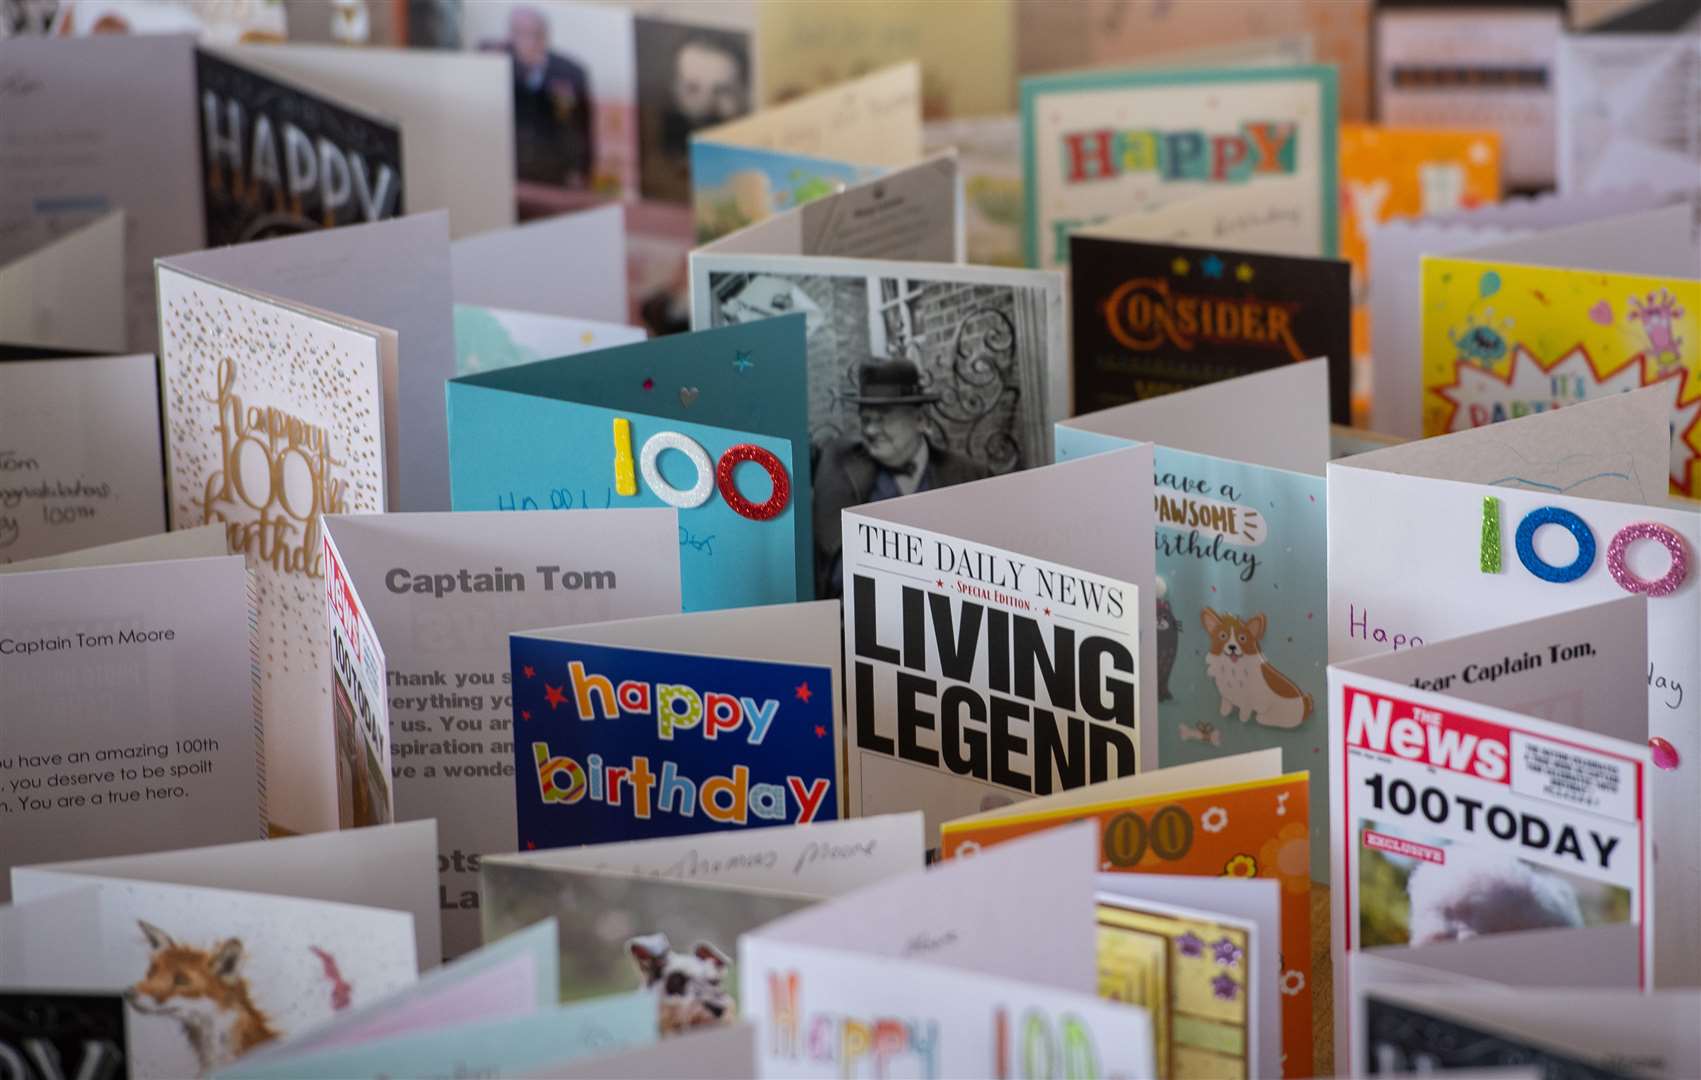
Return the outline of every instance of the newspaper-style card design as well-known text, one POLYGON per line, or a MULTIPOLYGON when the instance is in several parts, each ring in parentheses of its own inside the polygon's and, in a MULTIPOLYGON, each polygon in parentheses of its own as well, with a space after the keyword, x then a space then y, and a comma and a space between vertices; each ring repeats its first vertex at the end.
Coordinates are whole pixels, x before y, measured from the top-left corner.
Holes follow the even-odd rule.
POLYGON ((937 1076, 1001 1076, 1027 1068, 1038 1074, 1154 1076, 1151 1016, 1146 1009, 1096 998, 1094 839, 1090 828, 1079 826, 1028 839, 999 851, 871 885, 744 934, 738 947, 742 1004, 758 1029, 759 1076, 852 1076, 860 1071, 937 1076), (857 1037, 828 1039, 811 1036, 825 1027, 843 1032, 848 1019, 857 1037), (1049 918, 1034 920, 1029 903, 1043 903, 1049 918), (1004 899, 995 906, 976 900, 990 894, 1004 899))
MULTIPOLYGON (((392 722, 387 732, 396 815, 400 820, 435 819, 438 823, 436 868, 445 956, 456 957, 480 944, 478 870, 481 857, 515 850, 513 755, 513 700, 507 634, 536 625, 593 622, 679 611, 677 517, 672 509, 628 509, 593 513, 550 511, 524 515, 487 512, 328 515, 322 520, 336 575, 375 630, 379 654, 378 683, 392 722)), ((330 704, 319 715, 329 721, 330 704)))
MULTIPOLYGON (((261 755, 252 584, 241 557, 221 554, 222 537, 179 533, 169 538, 177 553, 146 560, 135 554, 99 565, 31 570, 23 564, 0 576, 0 694, 7 703, 0 724, 0 773, 5 780, 0 809, 6 832, 0 875, 21 864, 144 853, 182 844, 212 844, 257 838, 266 827, 266 776, 261 755)), ((11 896, 8 884, 0 880, 0 901, 11 896)))
POLYGON ((689 143, 695 236, 700 244, 844 188, 847 183, 877 175, 889 167, 908 165, 922 156, 922 78, 920 65, 912 60, 763 109, 743 118, 693 132, 689 143))
POLYGON ((0 360, 0 488, 0 563, 32 559, 163 532, 166 526, 158 373, 153 355, 0 360))
POLYGON ((1292 254, 1333 257, 1337 250, 1336 142, 1338 118, 1336 72, 1330 67, 1299 65, 1261 68, 1194 68, 1081 72, 1028 77, 1022 81, 1027 265, 1056 268, 1067 264, 1069 233, 1119 213, 1160 208, 1191 195, 1233 189, 1246 215, 1286 217, 1300 223, 1312 246, 1292 254))
POLYGON ((514 778, 519 848, 525 850, 832 820, 843 817, 840 612, 837 601, 817 602, 654 617, 514 633, 510 638, 514 725, 514 778))
POLYGON ((1338 1048, 1350 1040, 1348 956, 1355 950, 1383 946, 1417 946, 1519 931, 1634 923, 1639 928, 1644 986, 1653 979, 1652 832, 1649 819, 1644 677, 1647 670, 1647 599, 1628 597, 1487 631, 1331 666, 1331 760, 1336 797, 1333 892, 1338 1048))
MULTIPOLYGON (((1694 561, 1701 539, 1701 515, 1666 501, 1670 426, 1660 392, 1640 391, 1331 462, 1328 468, 1330 659, 1333 664, 1510 626, 1629 596, 1646 596, 1645 661, 1626 664, 1640 694, 1641 708, 1611 717, 1635 725, 1618 736, 1648 747, 1647 802, 1660 853, 1646 884, 1651 921, 1640 923, 1661 960, 1652 977, 1658 986, 1689 985, 1701 960, 1695 924, 1683 915, 1701 894, 1701 789, 1693 781, 1701 761, 1694 689, 1701 676, 1701 618, 1695 605, 1694 561)), ((1567 668, 1546 657, 1537 677, 1474 686, 1534 685, 1531 695, 1493 703, 1522 715, 1542 697, 1543 678, 1564 679, 1567 668)), ((1568 722, 1605 721, 1607 714, 1586 712, 1568 722)), ((1338 701, 1332 699, 1332 722, 1346 721, 1338 701)), ((1457 677, 1446 690, 1458 694, 1471 690, 1457 677)), ((1529 646, 1545 658, 1546 642, 1529 646)), ((1606 669, 1599 660, 1578 668, 1606 669)))
POLYGON ((1149 769, 1156 763, 1152 643, 1140 606, 1153 582, 1153 551, 1128 539, 1151 534, 1151 446, 1145 445, 845 512, 844 621, 847 676, 848 796, 851 814, 923 809, 934 845, 939 824, 950 818, 1149 769))

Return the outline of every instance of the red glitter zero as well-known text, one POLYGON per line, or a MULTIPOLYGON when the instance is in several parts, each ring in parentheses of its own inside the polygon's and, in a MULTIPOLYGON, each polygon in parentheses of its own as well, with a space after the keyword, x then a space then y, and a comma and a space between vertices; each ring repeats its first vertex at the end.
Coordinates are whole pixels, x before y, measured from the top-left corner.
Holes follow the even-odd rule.
POLYGON ((765 521, 775 518, 785 509, 790 497, 790 482, 784 466, 776 456, 762 447, 750 444, 737 444, 727 449, 719 459, 716 472, 718 490, 723 498, 734 511, 747 519, 765 521), (772 483, 772 493, 766 501, 758 505, 746 498, 738 491, 734 479, 734 470, 738 464, 747 461, 756 464, 767 473, 772 483))
POLYGON ((1625 592, 1660 597, 1672 594, 1687 578, 1687 553, 1682 537, 1669 528, 1655 522, 1637 522, 1623 528, 1614 537, 1609 546, 1607 564, 1612 578, 1625 592), (1630 546, 1637 541, 1645 539, 1659 543, 1668 551, 1671 564, 1666 574, 1656 581, 1647 581, 1634 574, 1628 567, 1625 556, 1630 546))

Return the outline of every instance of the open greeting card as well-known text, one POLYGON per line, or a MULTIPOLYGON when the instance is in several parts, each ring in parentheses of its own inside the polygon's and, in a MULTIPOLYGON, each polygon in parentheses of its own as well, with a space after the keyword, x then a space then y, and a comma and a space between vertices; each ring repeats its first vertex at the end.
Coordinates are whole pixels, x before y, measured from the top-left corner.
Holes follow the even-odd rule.
POLYGON ((322 1023, 345 1009, 362 1007, 414 982, 418 968, 436 963, 437 914, 429 866, 435 842, 430 822, 322 835, 12 869, 14 907, 0 910, 0 949, 9 986, 126 990, 131 1047, 130 1074, 139 1077, 207 1076, 254 1049, 322 1023), (86 947, 67 951, 63 942, 75 940, 86 947))
POLYGON ((1029 77, 1021 81, 1026 209, 1026 253, 1029 266, 1058 267, 1069 262, 1068 235, 1076 229, 1132 210, 1155 210, 1193 195, 1232 190, 1244 218, 1285 220, 1310 245, 1293 254, 1333 257, 1337 249, 1336 140, 1338 119, 1335 70, 1321 65, 1261 68, 1196 68, 1080 72, 1029 77))
POLYGON ((1653 833, 1649 822, 1645 702, 1648 624, 1644 597, 1627 598, 1331 666, 1331 761, 1336 800, 1333 912, 1338 1054, 1351 1036, 1349 958, 1354 951, 1379 946, 1418 946, 1528 930, 1637 925, 1640 985, 1651 985, 1654 972, 1653 833))
MULTIPOLYGON (((0 251, 0 342, 76 352, 123 353, 128 349, 127 294, 124 263, 126 219, 123 210, 115 210, 87 222, 40 226, 31 239, 41 245, 25 251, 14 245, 0 251)), ((25 226, 11 224, 15 231, 25 226)))
POLYGON ((1678 494, 1701 495, 1701 213, 1701 203, 1681 202, 1652 211, 1565 227, 1423 260, 1422 312, 1424 435, 1454 432, 1642 387, 1659 386, 1671 412, 1671 485, 1678 494))
POLYGON ((513 761, 519 848, 527 850, 840 819, 843 812, 840 611, 836 600, 663 616, 511 634, 514 733, 513 761))
POLYGON ((486 858, 481 868, 485 940, 492 943, 543 918, 560 918, 560 997, 565 1002, 639 990, 649 991, 649 1011, 663 1038, 734 1023, 754 1007, 742 990, 735 961, 740 936, 777 918, 885 879, 916 872, 923 864, 920 817, 913 814, 542 851, 486 858))
MULTIPOLYGON (((1112 873, 1184 875, 1214 882, 1222 878, 1265 880, 1279 885, 1279 970, 1262 977, 1279 986, 1279 999, 1268 997, 1268 1022, 1276 1027, 1265 1032, 1261 1046, 1280 1048, 1281 1066, 1273 1069, 1265 1059, 1249 1075, 1309 1077, 1313 1066, 1311 965, 1312 959, 1307 777, 1304 771, 1283 775, 1281 751, 1270 749, 1213 761, 1174 766, 947 821, 942 829, 941 854, 945 859, 984 858, 986 850, 1024 836, 1080 821, 1090 821, 1100 842, 1096 866, 1112 873)), ((1185 900, 1166 893, 1168 901, 1245 918, 1249 910, 1223 907, 1224 899, 1207 890, 1185 900)), ((1233 1045, 1182 1024, 1182 1045, 1192 1045, 1193 1036, 1220 1049, 1233 1045)))
MULTIPOLYGON (((1558 717, 1570 725, 1622 724, 1610 732, 1636 752, 1633 763, 1620 763, 1621 744, 1589 769, 1608 776, 1642 775, 1660 857, 1634 889, 1617 876, 1641 841, 1636 834, 1619 841, 1612 868, 1597 866, 1594 879, 1630 889, 1640 905, 1636 918, 1661 961, 1651 974, 1657 986, 1689 985, 1697 976, 1700 928, 1686 915, 1701 898, 1701 791, 1695 780, 1701 752, 1694 690, 1701 675, 1701 610, 1696 607, 1692 564, 1701 539, 1701 515, 1667 503, 1668 406, 1657 390, 1625 394, 1492 426, 1346 458, 1328 465, 1330 660, 1334 664, 1392 651, 1401 659, 1417 645, 1527 623, 1622 597, 1645 595, 1646 659, 1621 659, 1633 641, 1600 641, 1608 618, 1599 606, 1574 632, 1538 640, 1540 629, 1522 630, 1472 659, 1494 677, 1492 684, 1459 676, 1429 691, 1460 695, 1462 702, 1435 705, 1416 688, 1391 696, 1427 710, 1483 718, 1480 743, 1495 724, 1523 729, 1525 715, 1549 716, 1536 706, 1573 684, 1572 671, 1600 672, 1599 694, 1632 680, 1643 696, 1640 709, 1586 710, 1558 717), (1502 687, 1529 687, 1514 697, 1481 697, 1502 687), (1482 710, 1479 699, 1508 713, 1482 710)), ((1628 815, 1642 828, 1642 801, 1627 787, 1590 813, 1628 815)), ((1351 719, 1337 699, 1331 710, 1334 735, 1351 719)), ((1567 730, 1564 736, 1585 750, 1603 745, 1567 730)), ((1500 783, 1520 774, 1504 761, 1500 783)), ((1353 807, 1364 808, 1364 792, 1352 792, 1353 807)), ((1593 850, 1582 832, 1577 835, 1586 856, 1593 850)), ((1558 818, 1546 846, 1558 843, 1558 818)))
POLYGON ((1311 771, 1313 880, 1328 881, 1328 782, 1326 747, 1327 575, 1324 467, 1331 455, 1328 419, 1331 368, 1324 360, 1313 360, 1063 421, 1055 429, 1059 461, 1069 461, 1148 440, 1154 447, 1157 590, 1141 617, 1150 619, 1156 636, 1158 760, 1169 766, 1271 747, 1282 749, 1290 766, 1311 771))
POLYGON ((812 508, 803 320, 793 318, 656 340, 457 378, 447 386, 454 507, 457 511, 671 507, 678 511, 678 554, 684 605, 690 611, 804 600, 810 596, 812 508))
POLYGON ((639 327, 497 307, 487 307, 458 303, 454 307, 457 376, 471 374, 645 341, 647 334, 639 327))
POLYGON ((1023 1061, 1036 1074, 1154 1076, 1151 1013, 1144 1008, 1096 999, 1094 836, 1082 826, 1036 837, 977 859, 915 872, 866 887, 744 934, 738 947, 741 1004, 758 1029, 759 1076, 838 1076, 862 1072, 940 1076, 1011 1076, 1023 1061), (990 894, 1002 898, 996 906, 982 902, 990 894))
MULTIPOLYGON (((119 555, 92 556, 69 568, 52 559, 5 567, 0 580, 0 693, 6 704, 0 724, 0 769, 7 777, 0 803, 7 841, 0 848, 0 875, 17 865, 246 840, 263 835, 266 813, 253 630, 254 597, 242 557, 223 554, 223 536, 212 528, 160 537, 145 553, 132 541, 119 555)), ((0 880, 0 902, 10 896, 9 885, 0 880)))
MULTIPOLYGON (((375 638, 377 660, 366 700, 391 718, 380 735, 388 744, 394 770, 366 772, 359 738, 343 739, 339 713, 337 775, 369 778, 368 790, 376 790, 393 773, 395 813, 400 820, 437 818, 440 848, 437 861, 445 956, 457 956, 479 944, 477 873, 480 856, 515 850, 514 781, 509 774, 516 739, 507 634, 533 625, 589 622, 679 611, 676 513, 669 509, 631 509, 592 513, 550 511, 524 515, 487 512, 328 515, 324 518, 327 576, 346 611, 359 611, 375 638)), ((326 641, 326 666, 344 670, 326 641)), ((333 714, 329 705, 317 714, 323 731, 333 714)), ((351 662, 347 665, 358 674, 372 665, 351 662)))
POLYGON ((845 185, 915 161, 922 156, 922 74, 920 65, 912 61, 833 85, 740 118, 693 132, 689 140, 694 227, 699 244, 842 189, 845 185))
POLYGON ((623 205, 611 204, 456 237, 450 244, 454 302, 617 324, 628 321, 628 297, 625 271, 626 217, 623 205))
POLYGON ((0 565, 163 532, 166 526, 157 365, 152 355, 51 357, 0 360, 0 516, 0 565))
POLYGON ((1127 539, 1151 534, 1152 448, 1144 445, 940 491, 925 492, 845 512, 842 570, 849 734, 847 796, 851 814, 920 809, 927 814, 931 847, 943 820, 1148 769, 1156 763, 1154 642, 1140 606, 1154 586, 1153 550, 1127 539))
POLYGON ((1376 430, 1412 440, 1425 435, 1425 387, 1423 282, 1425 257, 1452 255, 1553 230, 1655 209, 1672 200, 1646 187, 1572 196, 1547 195, 1466 209, 1429 212, 1418 218, 1389 220, 1373 227, 1369 235, 1369 276, 1377 284, 1370 296, 1372 421, 1376 430))
MULTIPOLYGON (((1338 423, 1349 422, 1351 370, 1349 265, 1345 261, 1215 245, 1209 241, 1188 245, 1099 236, 1096 229, 1085 229, 1070 238, 1075 411, 1079 413, 1152 398, 1225 379, 1321 357, 1327 359, 1329 416, 1338 423)), ((1152 213, 1139 216, 1155 223, 1166 215, 1152 213)))
POLYGON ((1594 192, 1623 186, 1627 180, 1662 191, 1684 192, 1694 189, 1701 164, 1701 77, 1701 42, 1690 27, 1690 33, 1600 33, 1563 35, 1558 44, 1556 71, 1557 185, 1561 192, 1594 192))

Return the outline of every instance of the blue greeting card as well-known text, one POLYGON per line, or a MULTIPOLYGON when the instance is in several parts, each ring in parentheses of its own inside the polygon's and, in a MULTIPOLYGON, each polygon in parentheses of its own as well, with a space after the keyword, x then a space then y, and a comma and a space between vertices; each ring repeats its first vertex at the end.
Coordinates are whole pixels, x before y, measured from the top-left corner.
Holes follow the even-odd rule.
POLYGON ((660 617, 510 635, 518 844, 522 850, 635 840, 743 828, 837 820, 840 816, 837 602, 829 601, 783 607, 660 617))
POLYGON ((455 510, 597 509, 669 505, 679 510, 682 601, 688 611, 807 600, 813 584, 812 495, 808 455, 807 374, 803 316, 791 316, 547 360, 458 378, 447 383, 452 505, 455 510))
POLYGON ((690 147, 694 225, 698 243, 710 241, 777 214, 843 189, 848 184, 878 176, 884 169, 832 159, 748 146, 693 140, 690 147))
MULTIPOLYGON (((1158 579, 1155 614, 1160 765, 1176 765, 1273 747, 1282 749, 1285 769, 1312 773, 1311 874, 1317 881, 1328 881, 1326 528, 1324 468, 1329 452, 1327 363, 1314 360, 1064 421, 1055 430, 1059 461, 1116 449, 1137 441, 1154 442, 1155 537, 1158 579)), ((1296 816, 1296 832, 1302 835, 1307 822, 1296 816)))

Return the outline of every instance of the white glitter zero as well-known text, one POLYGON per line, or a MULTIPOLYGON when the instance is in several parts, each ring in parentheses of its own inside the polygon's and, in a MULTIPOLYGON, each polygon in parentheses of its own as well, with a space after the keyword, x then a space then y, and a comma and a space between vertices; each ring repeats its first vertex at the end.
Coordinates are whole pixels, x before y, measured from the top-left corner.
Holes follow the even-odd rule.
POLYGON ((646 483, 661 501, 676 508, 689 509, 703 505, 710 497, 714 489, 715 478, 713 465, 706 451, 694 440, 679 432, 666 431, 654 434, 644 443, 640 455, 640 468, 646 483), (682 490, 671 485, 662 477, 657 465, 660 454, 669 449, 678 450, 690 460, 696 471, 696 484, 688 490, 682 490))

